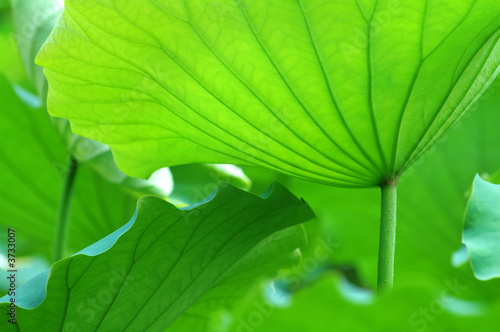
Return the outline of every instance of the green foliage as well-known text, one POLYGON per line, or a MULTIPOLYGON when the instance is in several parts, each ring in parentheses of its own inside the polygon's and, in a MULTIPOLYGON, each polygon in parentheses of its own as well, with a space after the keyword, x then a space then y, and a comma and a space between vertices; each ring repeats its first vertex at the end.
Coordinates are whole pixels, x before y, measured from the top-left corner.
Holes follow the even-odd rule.
MULTIPOLYGON (((12 4, 13 19, 16 30, 15 37, 23 63, 30 81, 35 87, 42 104, 45 104, 47 89, 47 82, 40 66, 34 63, 35 57, 42 45, 46 40, 62 12, 63 6, 61 1, 57 0, 53 1, 39 0, 30 1, 14 0, 12 4)), ((168 171, 162 170, 154 178, 158 180, 146 182, 140 179, 128 177, 117 168, 114 162, 112 154, 108 146, 73 134, 67 121, 63 119, 51 119, 55 127, 59 130, 61 135, 66 142, 68 152, 79 162, 84 163, 94 169, 94 171, 110 181, 126 188, 139 195, 148 193, 166 197, 170 192, 168 182, 170 182, 168 171)))
MULTIPOLYGON (((285 234, 274 233, 308 220, 314 216, 309 207, 291 194, 283 187, 276 184, 262 197, 257 197, 222 183, 212 198, 191 208, 180 210, 158 198, 146 197, 139 200, 137 214, 129 223, 107 237, 69 258, 58 262, 52 267, 47 285, 27 284, 19 291, 17 326, 20 331, 42 330, 47 331, 79 328, 84 331, 91 331, 112 326, 119 330, 163 330, 187 310, 188 317, 176 322, 176 326, 187 331, 191 325, 201 331, 208 330, 204 326, 210 319, 214 303, 220 302, 217 310, 234 296, 234 284, 246 288, 261 277, 276 270, 292 259, 292 251, 305 240, 300 227, 287 230, 285 234), (54 310, 63 314, 47 319, 54 310), (28 304, 21 298, 30 295, 28 304), (42 297, 46 286, 46 299, 42 297), (196 318, 191 318, 191 310, 196 318)), ((4 320, 2 330, 11 324, 4 320)), ((8 303, 9 298, 5 297, 1 300, 8 303)))
POLYGON ((463 242, 467 247, 473 270, 478 279, 483 280, 487 280, 500 277, 500 185, 492 184, 483 180, 478 176, 476 176, 466 213, 463 237, 463 242))
MULTIPOLYGON (((0 139, 0 199, 2 228, 16 228, 18 280, 16 299, 18 326, 0 320, 0 331, 123 330, 236 332, 297 331, 496 331, 500 309, 500 287, 497 238, 498 188, 478 177, 471 192, 470 184, 476 173, 492 183, 500 182, 498 140, 500 81, 495 81, 477 103, 473 103, 491 83, 499 68, 500 4, 495 0, 437 1, 357 0, 227 0, 157 1, 66 0, 64 14, 59 0, 14 0, 0 3, 0 139), (338 187, 373 187, 399 179, 394 291, 375 295, 381 191, 376 188, 347 189, 338 187), (78 161, 73 195, 62 193, 70 159, 78 161), (68 233, 55 237, 57 210, 69 208, 68 233), (66 242, 63 258, 49 267, 52 245, 66 242), (275 184, 272 191, 256 197, 277 179, 287 187, 275 184), (55 26, 37 59, 46 71, 34 63, 37 52, 55 26), (313 216, 311 209, 319 216, 315 222, 297 225, 313 216), (464 232, 462 219, 470 196, 464 232), (49 111, 60 119, 47 116, 47 87, 49 111)), ((0 236, 0 258, 7 245, 0 236)), ((0 288, 8 288, 7 278, 2 278, 0 288)), ((3 302, 0 311, 5 319, 7 308, 3 302)))
POLYGON ((397 178, 455 122, 496 76, 499 63, 500 3, 494 0, 429 2, 369 1, 294 1, 278 0, 117 2, 109 1, 67 1, 63 16, 37 57, 50 83, 49 110, 53 115, 70 119, 75 133, 110 144, 120 168, 132 176, 146 176, 159 167, 193 162, 248 163, 265 166, 314 181, 349 187, 363 187, 379 185, 389 178, 397 178))

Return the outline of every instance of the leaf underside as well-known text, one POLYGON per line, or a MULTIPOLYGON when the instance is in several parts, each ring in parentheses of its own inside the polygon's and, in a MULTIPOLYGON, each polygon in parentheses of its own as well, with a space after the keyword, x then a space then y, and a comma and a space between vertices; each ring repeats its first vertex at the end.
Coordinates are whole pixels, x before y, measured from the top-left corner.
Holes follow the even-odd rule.
POLYGON ((378 185, 388 178, 398 176, 455 122, 496 76, 499 63, 500 3, 494 0, 460 1, 451 0, 402 2, 389 0, 369 1, 277 0, 169 1, 68 1, 61 19, 36 59, 43 66, 50 85, 48 107, 53 116, 69 118, 76 133, 107 143, 113 149, 119 166, 130 175, 144 177, 159 167, 184 163, 202 162, 262 165, 314 181, 348 187, 364 187, 378 185))

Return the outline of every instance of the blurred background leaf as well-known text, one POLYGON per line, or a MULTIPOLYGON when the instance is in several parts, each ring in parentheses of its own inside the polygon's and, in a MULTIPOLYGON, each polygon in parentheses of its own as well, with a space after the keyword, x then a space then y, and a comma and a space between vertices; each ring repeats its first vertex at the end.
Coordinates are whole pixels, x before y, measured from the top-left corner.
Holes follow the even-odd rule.
POLYGON ((466 245, 470 258, 471 265, 477 278, 481 280, 487 280, 500 277, 500 185, 490 183, 484 180, 478 175, 474 180, 472 192, 467 208, 463 236, 463 243, 466 245))
POLYGON ((40 96, 42 104, 45 104, 45 98, 48 86, 43 72, 43 68, 35 64, 34 60, 40 48, 47 38, 60 16, 64 7, 63 0, 12 0, 12 15, 16 33, 15 35, 21 58, 30 80, 33 84, 38 95, 40 96))

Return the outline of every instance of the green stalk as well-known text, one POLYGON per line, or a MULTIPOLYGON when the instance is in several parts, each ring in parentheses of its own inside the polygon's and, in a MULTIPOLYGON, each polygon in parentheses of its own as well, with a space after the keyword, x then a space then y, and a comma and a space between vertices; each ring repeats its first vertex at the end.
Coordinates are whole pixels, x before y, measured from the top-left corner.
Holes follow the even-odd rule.
POLYGON ((63 258, 64 251, 66 244, 67 227, 69 218, 69 213, 74 182, 78 166, 78 163, 74 157, 70 156, 69 161, 69 168, 65 174, 63 182, 62 195, 59 204, 54 237, 53 262, 57 261, 63 258))
POLYGON ((391 181, 381 186, 381 213, 380 236, 379 245, 378 268, 378 291, 391 290, 393 286, 394 272, 394 260, 396 233, 397 199, 397 181, 391 181))

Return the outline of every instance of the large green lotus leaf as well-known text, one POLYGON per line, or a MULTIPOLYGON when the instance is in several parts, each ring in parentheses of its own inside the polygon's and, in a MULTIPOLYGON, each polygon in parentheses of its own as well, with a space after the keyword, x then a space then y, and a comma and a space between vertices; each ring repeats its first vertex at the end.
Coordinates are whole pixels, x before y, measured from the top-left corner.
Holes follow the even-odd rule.
POLYGON ((129 175, 144 177, 160 167, 192 162, 249 163, 268 167, 311 180, 340 186, 363 187, 378 185, 388 178, 396 177, 407 168, 460 117, 495 77, 499 68, 500 4, 497 0, 459 1, 450 0, 405 2, 389 0, 369 1, 280 0, 166 1, 67 1, 62 17, 38 56, 38 63, 43 66, 50 85, 48 104, 51 115, 70 119, 74 132, 109 144, 116 155, 117 164, 129 175))
MULTIPOLYGON (((308 205, 294 196, 279 184, 275 184, 265 193, 259 197, 240 190, 226 183, 221 183, 214 194, 206 200, 187 208, 179 209, 163 200, 150 196, 144 197, 139 200, 136 214, 128 224, 74 256, 55 263, 49 273, 44 273, 17 291, 17 327, 19 331, 50 330, 67 330, 78 327, 83 331, 108 330, 132 331, 143 330, 159 331, 170 325, 187 310, 203 315, 199 318, 189 316, 181 326, 193 326, 204 323, 203 317, 210 317, 213 310, 220 308, 214 303, 231 301, 234 286, 248 290, 253 281, 276 271, 283 263, 295 260, 292 254, 296 247, 306 241, 301 226, 291 227, 315 217, 308 205), (277 235, 282 229, 286 232, 277 235)), ((3 328, 12 325, 2 320, 3 328)), ((3 297, 0 302, 7 302, 9 297, 3 297)))
POLYGON ((483 180, 478 175, 474 181, 472 193, 468 205, 465 217, 465 221, 463 237, 463 242, 467 247, 472 267, 477 278, 481 280, 487 280, 500 277, 500 185, 493 184, 483 180))

